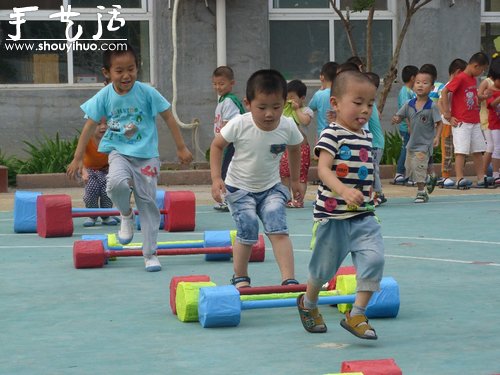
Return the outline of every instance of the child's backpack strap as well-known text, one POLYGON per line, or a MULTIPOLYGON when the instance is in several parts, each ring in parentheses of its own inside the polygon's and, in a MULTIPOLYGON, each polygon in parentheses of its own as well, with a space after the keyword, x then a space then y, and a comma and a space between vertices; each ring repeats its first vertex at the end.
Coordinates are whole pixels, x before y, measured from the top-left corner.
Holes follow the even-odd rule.
POLYGON ((219 98, 219 103, 220 103, 227 98, 231 99, 236 106, 237 106, 240 111, 240 114, 244 114, 246 112, 243 106, 243 105, 239 99, 235 94, 231 93, 227 93, 219 98))

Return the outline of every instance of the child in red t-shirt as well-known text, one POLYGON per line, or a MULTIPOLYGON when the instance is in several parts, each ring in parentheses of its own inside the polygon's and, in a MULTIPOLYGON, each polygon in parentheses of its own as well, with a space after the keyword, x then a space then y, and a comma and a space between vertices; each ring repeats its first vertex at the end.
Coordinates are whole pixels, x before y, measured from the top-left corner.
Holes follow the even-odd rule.
POLYGON ((492 66, 490 69, 490 77, 493 81, 493 86, 490 87, 490 96, 486 102, 488 110, 488 127, 491 132, 491 136, 493 143, 492 163, 493 171, 493 178, 496 185, 500 185, 500 171, 499 173, 500 165, 500 64, 497 63, 496 66, 492 66))
POLYGON ((463 173, 466 155, 472 154, 476 174, 478 182, 482 182, 484 178, 482 158, 482 154, 485 150, 486 146, 480 125, 479 106, 478 99, 482 100, 487 98, 478 98, 477 85, 477 77, 481 75, 488 66, 489 60, 486 54, 479 52, 471 57, 465 70, 454 77, 442 90, 440 100, 444 119, 449 122, 452 127, 453 141, 455 152, 455 156, 456 188, 468 188, 472 183, 465 178, 463 173), (453 99, 451 102, 451 110, 448 96, 449 92, 453 93, 453 99))
MULTIPOLYGON (((106 182, 108 171, 108 155, 103 153, 98 152, 98 146, 107 128, 106 118, 102 118, 100 123, 91 139, 89 141, 86 147, 83 162, 84 167, 82 173, 82 178, 85 183, 85 189, 83 198, 86 208, 110 208, 114 205, 106 192, 106 182)), ((117 225, 117 220, 113 217, 102 217, 102 225, 117 225)), ((90 217, 82 224, 86 227, 91 227, 95 225, 97 221, 98 217, 90 217)))

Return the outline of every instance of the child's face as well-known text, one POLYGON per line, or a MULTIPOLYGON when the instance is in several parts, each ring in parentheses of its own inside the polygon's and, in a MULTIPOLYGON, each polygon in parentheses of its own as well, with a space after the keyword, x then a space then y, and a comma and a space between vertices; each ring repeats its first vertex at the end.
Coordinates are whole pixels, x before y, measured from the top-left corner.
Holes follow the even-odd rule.
POLYGON ((98 125, 95 130, 95 136, 97 139, 101 139, 104 135, 107 129, 107 124, 106 119, 107 118, 103 117, 98 125))
POLYGON ((413 90, 418 97, 424 97, 429 95, 433 88, 433 83, 432 78, 430 74, 422 73, 418 73, 420 74, 417 74, 413 88, 413 90))
POLYGON ((469 71, 472 76, 477 77, 483 74, 486 69, 488 69, 488 65, 482 65, 475 63, 469 65, 469 71))
POLYGON ((231 80, 226 77, 222 76, 214 76, 212 79, 213 88, 219 96, 222 96, 226 94, 231 92, 234 85, 234 80, 231 80))
POLYGON ((137 79, 138 70, 135 59, 132 53, 126 53, 124 54, 116 55, 111 58, 111 65, 109 70, 103 68, 103 72, 106 78, 112 83, 115 90, 118 94, 122 95, 130 91, 137 79))
POLYGON ((495 79, 494 81, 494 85, 495 89, 500 90, 500 79, 495 79))
POLYGON ((305 97, 299 97, 297 93, 295 92, 288 92, 287 95, 287 101, 293 101, 299 104, 300 107, 302 107, 305 99, 305 97))
POLYGON ((350 130, 359 133, 361 129, 368 121, 371 115, 374 101, 375 101, 376 89, 374 85, 368 82, 352 81, 347 88, 345 93, 340 97, 333 96, 330 98, 330 102, 337 115, 336 122, 350 130))
POLYGON ((269 131, 273 130, 278 126, 284 107, 285 102, 281 93, 276 93, 268 94, 259 92, 250 103, 245 97, 245 102, 247 109, 251 112, 253 120, 258 128, 265 131, 269 131))

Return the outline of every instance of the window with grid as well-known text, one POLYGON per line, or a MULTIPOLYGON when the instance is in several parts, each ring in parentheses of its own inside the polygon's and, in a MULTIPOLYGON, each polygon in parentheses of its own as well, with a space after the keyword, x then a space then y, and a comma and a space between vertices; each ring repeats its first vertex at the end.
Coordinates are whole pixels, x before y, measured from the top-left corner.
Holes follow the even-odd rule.
MULTIPOLYGON (((281 71, 287 79, 317 80, 322 65, 328 61, 344 62, 351 54, 345 31, 340 18, 332 8, 329 0, 269 0, 270 37, 270 50, 271 67, 281 71)), ((372 29, 373 71, 382 76, 386 73, 393 52, 393 31, 396 20, 395 10, 396 6, 395 0, 375 0, 375 14, 372 29)), ((368 12, 353 12, 353 0, 334 0, 345 16, 347 10, 351 10, 349 14, 353 36, 359 55, 365 58, 366 30, 366 21, 368 12)))

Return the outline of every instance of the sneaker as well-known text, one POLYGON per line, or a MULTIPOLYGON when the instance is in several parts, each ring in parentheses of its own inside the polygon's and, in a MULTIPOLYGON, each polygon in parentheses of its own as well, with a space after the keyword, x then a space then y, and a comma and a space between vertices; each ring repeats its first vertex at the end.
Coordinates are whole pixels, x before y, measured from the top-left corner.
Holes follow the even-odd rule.
POLYGON ((396 174, 396 175, 393 180, 393 184, 398 185, 403 185, 405 184, 407 180, 404 175, 400 174, 396 174))
POLYGON ((453 179, 449 178, 445 178, 443 181, 442 186, 446 188, 447 187, 454 187, 455 185, 455 181, 453 179))
POLYGON ((87 218, 85 222, 83 224, 84 227, 91 227, 95 226, 97 219, 98 218, 94 218, 88 217, 90 218, 87 218))
POLYGON ((115 219, 114 217, 107 217, 102 219, 102 225, 111 226, 116 226, 118 223, 115 219))
POLYGON ((304 308, 303 303, 303 299, 305 294, 301 293, 297 298, 297 305, 301 321, 305 330, 311 333, 323 333, 327 332, 327 327, 317 307, 313 309, 308 309, 304 308))
POLYGON ((217 202, 214 206, 213 208, 218 211, 225 212, 229 212, 229 209, 227 204, 224 200, 224 202, 220 203, 217 202))
POLYGON ((424 192, 419 191, 418 193, 417 191, 417 195, 414 201, 414 203, 424 203, 428 202, 429 198, 427 192, 423 191, 424 192))
POLYGON ((426 184, 428 194, 431 194, 434 190, 437 183, 437 178, 435 174, 432 174, 428 176, 428 178, 426 184))
POLYGON ((152 255, 148 257, 144 255, 145 266, 145 270, 148 272, 156 272, 161 271, 161 265, 157 256, 156 255, 152 255))
POLYGON ((388 201, 383 193, 375 193, 374 200, 374 206, 377 207, 388 201))
POLYGON ((134 233, 134 227, 135 223, 133 210, 129 216, 121 216, 121 222, 120 229, 118 232, 118 238, 119 242, 123 245, 130 243, 132 241, 134 233))

